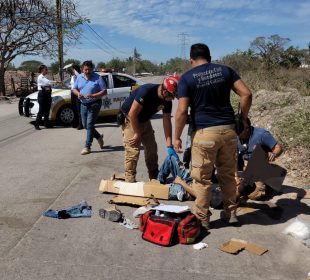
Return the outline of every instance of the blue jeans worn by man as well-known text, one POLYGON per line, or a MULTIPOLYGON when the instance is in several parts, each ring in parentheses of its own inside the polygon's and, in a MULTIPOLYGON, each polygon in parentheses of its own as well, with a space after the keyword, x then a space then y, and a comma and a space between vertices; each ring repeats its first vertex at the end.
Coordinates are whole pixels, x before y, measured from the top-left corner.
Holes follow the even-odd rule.
POLYGON ((181 177, 188 185, 192 182, 192 178, 190 177, 189 170, 184 167, 183 163, 179 160, 172 156, 171 157, 167 156, 165 160, 161 166, 158 175, 158 179, 160 183, 165 184, 169 175, 171 174, 172 178, 175 178, 177 176, 181 177))
MULTIPOLYGON (((183 163, 179 160, 172 156, 171 157, 167 156, 160 168, 157 179, 159 180, 161 184, 166 184, 167 182, 167 178, 171 175, 172 180, 174 180, 177 176, 179 177, 188 184, 191 184, 192 180, 189 173, 189 170, 185 169, 183 163)), ((191 196, 180 184, 173 182, 169 184, 169 194, 168 199, 173 200, 178 199, 176 200, 182 201, 191 199, 191 196)))
POLYGON ((99 134, 99 133, 95 128, 95 123, 99 114, 101 106, 101 100, 100 100, 93 103, 81 103, 81 117, 83 126, 87 131, 87 135, 85 144, 85 148, 86 148, 90 149, 93 141, 93 138, 96 138, 99 143, 99 139, 103 136, 99 134))
MULTIPOLYGON (((169 199, 174 200, 176 199, 180 201, 189 200, 194 200, 194 192, 192 188, 193 179, 190 175, 190 170, 186 168, 184 164, 173 156, 169 158, 169 155, 163 163, 159 171, 158 178, 161 184, 166 184, 168 178, 171 174, 171 179, 175 181, 169 184, 169 199), (192 189, 190 194, 184 187, 184 182, 190 188, 192 189), (178 175, 183 182, 179 180, 175 180, 178 175)), ((210 203, 211 206, 217 209, 221 208, 222 204, 222 197, 220 189, 214 173, 212 176, 212 197, 210 203)))
POLYGON ((81 152, 82 156, 91 153, 91 149, 90 149, 94 136, 98 142, 101 149, 103 149, 103 135, 101 135, 96 131, 94 126, 101 107, 101 97, 107 94, 107 87, 105 82, 102 77, 98 74, 93 72, 94 64, 90 61, 84 61, 82 67, 83 73, 78 75, 72 87, 72 91, 77 97, 81 103, 81 117, 84 128, 87 130, 87 136, 85 146, 81 152))

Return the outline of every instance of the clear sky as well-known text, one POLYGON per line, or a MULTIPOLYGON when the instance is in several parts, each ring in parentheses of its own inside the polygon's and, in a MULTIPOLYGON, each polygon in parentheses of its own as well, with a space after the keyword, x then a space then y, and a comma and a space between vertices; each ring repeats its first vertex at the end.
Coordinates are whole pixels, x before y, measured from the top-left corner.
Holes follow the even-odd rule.
MULTIPOLYGON (((155 63, 165 62, 171 58, 180 57, 188 58, 190 45, 199 42, 206 43, 210 48, 212 57, 216 59, 238 50, 247 50, 250 46, 250 42, 259 36, 268 37, 277 33, 280 37, 292 39, 289 44, 301 49, 307 48, 310 41, 310 0, 171 0, 93 0, 89 1, 81 0, 75 0, 78 6, 77 10, 79 14, 90 19, 90 24, 83 26, 84 31, 79 42, 68 49, 64 59, 72 58, 82 61, 89 59, 96 63, 101 61, 105 62, 115 57, 122 59, 127 58, 133 54, 134 47, 142 55, 142 59, 147 59, 155 63)), ((21 57, 13 62, 18 67, 23 60, 36 59, 48 64, 50 60, 42 58, 37 57, 21 57)))

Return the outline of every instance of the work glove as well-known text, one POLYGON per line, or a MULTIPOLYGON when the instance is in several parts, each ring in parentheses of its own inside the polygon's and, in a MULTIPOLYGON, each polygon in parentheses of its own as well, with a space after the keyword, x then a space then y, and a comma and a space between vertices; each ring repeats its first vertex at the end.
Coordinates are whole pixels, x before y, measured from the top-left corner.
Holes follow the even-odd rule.
POLYGON ((173 146, 169 147, 167 149, 169 160, 170 160, 173 155, 178 161, 179 159, 179 157, 176 152, 173 146))

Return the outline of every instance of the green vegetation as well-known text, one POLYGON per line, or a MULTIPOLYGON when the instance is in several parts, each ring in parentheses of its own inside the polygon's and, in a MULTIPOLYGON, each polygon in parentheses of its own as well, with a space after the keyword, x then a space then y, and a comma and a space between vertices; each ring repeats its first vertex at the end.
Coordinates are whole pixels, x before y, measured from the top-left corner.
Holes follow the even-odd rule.
POLYGON ((305 107, 304 109, 300 109, 293 113, 288 115, 283 119, 275 122, 278 130, 277 134, 279 134, 282 143, 287 146, 296 146, 300 145, 305 147, 310 148, 310 114, 309 110, 307 111, 305 107))
MULTIPOLYGON (((59 69, 59 62, 54 62, 48 67, 50 72, 54 74, 57 74, 59 69)), ((68 65, 69 64, 74 64, 81 65, 81 62, 79 60, 73 59, 68 59, 64 61, 64 66, 68 65)))
MULTIPOLYGON (((268 102, 260 104, 252 103, 256 106, 255 110, 262 116, 270 114, 275 110, 279 110, 283 111, 283 117, 274 115, 272 126, 277 137, 282 144, 287 147, 296 147, 296 145, 310 147, 310 109, 306 102, 308 96, 310 96, 310 68, 303 68, 299 67, 302 63, 306 65, 310 65, 310 43, 308 49, 300 50, 292 46, 285 48, 285 46, 290 40, 277 35, 273 35, 267 38, 263 37, 257 37, 251 44, 251 48, 245 52, 237 51, 222 58, 219 62, 230 66, 238 72, 250 88, 255 96, 256 92, 260 90, 265 90, 269 92, 265 94, 274 94, 274 98, 270 97, 268 102), (291 91, 295 92, 292 94, 284 94, 291 91), (305 104, 298 104, 303 102, 305 104)), ((231 102, 235 112, 237 111, 239 99, 236 94, 231 94, 231 102)), ((259 125, 259 119, 255 120, 259 125)))
POLYGON ((33 60, 30 60, 26 61, 22 62, 22 63, 18 69, 22 71, 32 72, 37 73, 38 71, 39 66, 44 63, 40 62, 42 61, 33 60))

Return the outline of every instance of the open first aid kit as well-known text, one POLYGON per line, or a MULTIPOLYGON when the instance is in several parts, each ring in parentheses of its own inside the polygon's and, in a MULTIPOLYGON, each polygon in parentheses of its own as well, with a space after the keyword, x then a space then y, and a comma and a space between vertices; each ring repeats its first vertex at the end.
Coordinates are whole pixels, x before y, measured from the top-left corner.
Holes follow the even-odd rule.
POLYGON ((140 218, 140 226, 139 228, 142 233, 142 238, 147 241, 163 246, 171 246, 179 243, 182 244, 190 244, 194 243, 200 234, 201 228, 200 221, 196 217, 196 216, 189 211, 178 213, 169 212, 156 210, 152 209, 143 214, 140 218))

